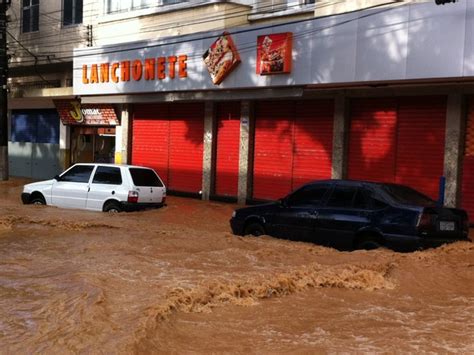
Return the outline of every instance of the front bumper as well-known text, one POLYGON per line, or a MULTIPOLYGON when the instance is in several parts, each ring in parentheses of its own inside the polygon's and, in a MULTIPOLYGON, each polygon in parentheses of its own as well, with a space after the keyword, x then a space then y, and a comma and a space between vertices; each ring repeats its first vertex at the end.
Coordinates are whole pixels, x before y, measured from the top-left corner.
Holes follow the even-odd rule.
POLYGON ((232 233, 236 235, 243 235, 244 233, 243 229, 244 227, 244 222, 245 221, 234 218, 231 218, 229 222, 232 230, 232 233))
POLYGON ((31 194, 29 193, 23 192, 21 195, 21 199, 23 204, 29 204, 30 202, 30 198, 31 194))
POLYGON ((460 241, 470 241, 470 238, 435 238, 414 236, 398 235, 384 235, 385 245, 389 248, 398 251, 409 251, 426 249, 438 247, 442 245, 460 241))

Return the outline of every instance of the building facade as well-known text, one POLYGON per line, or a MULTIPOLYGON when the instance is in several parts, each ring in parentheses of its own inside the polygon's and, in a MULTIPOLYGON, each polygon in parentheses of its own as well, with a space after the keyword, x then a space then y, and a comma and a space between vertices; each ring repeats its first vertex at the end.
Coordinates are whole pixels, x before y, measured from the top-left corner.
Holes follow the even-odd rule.
POLYGON ((77 8, 83 1, 64 1, 62 9, 54 16, 54 7, 47 14, 63 21, 56 29, 67 39, 53 46, 45 33, 24 33, 25 27, 36 28, 35 20, 25 24, 25 13, 36 3, 22 9, 22 32, 16 33, 19 55, 13 60, 17 76, 12 76, 10 161, 14 171, 27 175, 28 165, 23 165, 27 143, 31 144, 30 166, 40 162, 33 152, 47 146, 62 168, 79 161, 114 161, 155 167, 172 192, 211 198, 240 201, 277 199, 306 182, 314 179, 347 178, 395 182, 413 186, 435 199, 440 198, 440 180, 445 187, 441 195, 449 206, 463 206, 474 215, 474 191, 469 184, 474 168, 472 144, 472 82, 474 59, 472 35, 474 4, 466 0, 440 7, 432 1, 391 2, 387 1, 262 1, 257 3, 242 1, 141 1, 84 2, 81 13, 77 8), (40 69, 42 88, 30 87, 37 81, 40 69), (36 44, 35 52, 24 43, 36 44), (22 142, 24 135, 34 142, 22 142))

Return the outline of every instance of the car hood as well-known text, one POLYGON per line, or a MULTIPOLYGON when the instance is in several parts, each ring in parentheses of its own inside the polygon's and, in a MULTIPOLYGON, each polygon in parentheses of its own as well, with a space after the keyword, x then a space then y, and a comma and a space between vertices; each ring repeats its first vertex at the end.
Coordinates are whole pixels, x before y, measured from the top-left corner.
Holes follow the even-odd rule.
POLYGON ((279 202, 269 202, 271 203, 257 204, 259 205, 250 206, 242 208, 236 210, 236 215, 239 216, 247 216, 255 213, 256 214, 260 214, 266 212, 272 211, 281 205, 280 204, 279 202))
POLYGON ((55 180, 53 179, 49 180, 48 180, 36 182, 24 185, 24 189, 26 190, 30 189, 30 190, 35 188, 44 187, 52 185, 55 180))

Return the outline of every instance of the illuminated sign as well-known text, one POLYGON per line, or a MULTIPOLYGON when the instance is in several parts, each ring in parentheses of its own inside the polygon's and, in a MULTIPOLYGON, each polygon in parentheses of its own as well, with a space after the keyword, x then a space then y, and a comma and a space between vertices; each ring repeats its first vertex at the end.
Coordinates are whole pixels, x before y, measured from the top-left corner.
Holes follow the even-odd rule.
POLYGON ((204 62, 210 74, 213 84, 218 85, 221 83, 240 62, 240 56, 230 35, 225 31, 210 47, 204 54, 203 57, 204 62))
POLYGON ((258 36, 257 41, 257 53, 256 70, 257 74, 263 75, 287 73, 291 73, 292 49, 292 35, 291 31, 286 33, 273 34, 258 36))
POLYGON ((93 125, 100 126, 98 125, 114 126, 120 124, 112 105, 107 104, 87 105, 82 105, 78 100, 53 100, 58 111, 61 121, 65 125, 93 125))

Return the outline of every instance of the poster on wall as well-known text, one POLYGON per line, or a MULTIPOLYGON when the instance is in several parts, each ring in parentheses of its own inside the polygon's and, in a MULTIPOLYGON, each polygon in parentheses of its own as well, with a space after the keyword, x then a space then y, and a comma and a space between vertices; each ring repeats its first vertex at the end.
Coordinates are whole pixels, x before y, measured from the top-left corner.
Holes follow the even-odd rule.
POLYGON ((218 85, 223 81, 240 62, 240 57, 235 45, 229 33, 224 32, 210 47, 204 54, 203 57, 204 62, 210 74, 213 84, 218 85))
POLYGON ((257 74, 264 75, 288 73, 291 73, 292 49, 292 35, 291 31, 286 33, 271 34, 258 36, 257 41, 257 63, 256 70, 257 74))

